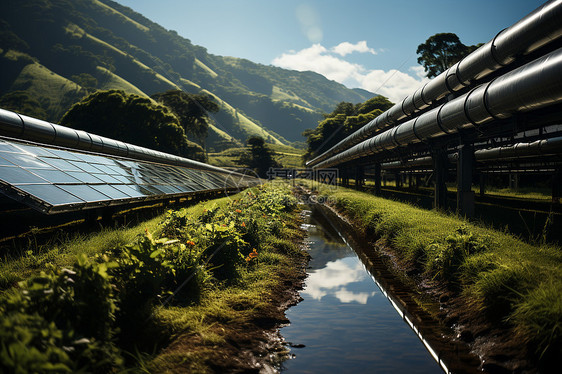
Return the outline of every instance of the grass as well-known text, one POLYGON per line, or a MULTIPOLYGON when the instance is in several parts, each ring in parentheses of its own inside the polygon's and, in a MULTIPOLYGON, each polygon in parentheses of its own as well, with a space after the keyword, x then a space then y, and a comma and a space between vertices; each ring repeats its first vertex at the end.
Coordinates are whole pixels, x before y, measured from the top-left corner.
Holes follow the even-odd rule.
MULTIPOLYGON (((485 194, 489 195, 506 197, 517 198, 521 198, 539 200, 552 200, 552 192, 549 188, 529 187, 524 187, 516 189, 506 188, 500 188, 496 187, 486 186, 485 194)), ((475 193, 479 193, 480 191, 478 187, 473 187, 472 189, 475 193)))
POLYGON ((165 84, 169 86, 166 90, 180 90, 180 87, 176 84, 160 74, 155 72, 149 67, 140 61, 133 57, 130 57, 133 63, 136 64, 139 68, 144 70, 148 72, 152 72, 155 73, 154 77, 161 81, 165 84))
POLYGON ((311 112, 315 111, 309 103, 305 100, 299 97, 292 92, 283 89, 275 85, 274 85, 272 89, 271 98, 274 101, 284 101, 289 102, 294 105, 304 110, 311 112))
POLYGON ((264 129, 244 115, 240 113, 234 108, 229 104, 211 92, 206 90, 202 90, 201 93, 207 94, 213 97, 218 103, 220 107, 220 111, 226 113, 233 118, 233 123, 237 125, 246 135, 244 136, 248 137, 252 135, 257 135, 262 137, 266 139, 272 138, 275 144, 283 144, 280 140, 273 136, 264 129))
MULTIPOLYGON (((200 90, 201 88, 201 86, 189 80, 184 78, 180 78, 180 80, 181 84, 186 86, 190 88, 195 88, 193 89, 200 90)), ((189 89, 186 91, 190 91, 189 89)))
MULTIPOLYGON (((552 200, 552 192, 549 188, 533 187, 521 187, 517 189, 506 187, 497 187, 486 185, 485 188, 485 195, 513 198, 519 198, 535 200, 552 200)), ((450 192, 457 192, 456 184, 448 184, 446 189, 450 192)), ((382 187, 396 187, 396 183, 393 179, 385 183, 382 187)), ((480 192, 479 186, 473 185, 471 189, 478 196, 480 192)), ((374 181, 370 179, 365 182, 365 186, 374 187, 374 181)), ((417 188, 423 191, 432 191, 433 187, 420 187, 417 188)), ((350 178, 350 184, 354 186, 354 179, 350 178)), ((403 188, 408 188, 406 182, 403 188)))
POLYGON ((99 89, 103 90, 114 89, 122 90, 127 93, 131 94, 135 94, 139 95, 143 97, 149 98, 149 96, 137 87, 132 84, 128 81, 105 68, 97 65, 96 70, 96 77, 99 83, 99 89))
MULTIPOLYGON (((285 168, 302 168, 302 156, 304 150, 299 149, 285 145, 273 144, 267 144, 267 146, 275 152, 275 160, 281 164, 285 168)), ((208 155, 210 164, 222 167, 240 167, 240 163, 239 161, 242 153, 247 151, 247 148, 241 147, 233 147, 219 152, 209 153, 208 155)))
POLYGON ((195 65, 199 67, 213 78, 217 78, 218 76, 218 74, 206 65, 203 62, 196 58, 195 61, 195 65))
MULTIPOLYGON (((67 33, 71 34, 75 37, 88 39, 89 41, 102 47, 112 54, 122 58, 125 57, 129 58, 139 69, 151 72, 152 69, 132 56, 127 57, 127 54, 118 48, 88 33, 76 25, 70 24, 65 29, 67 33)), ((137 88, 131 83, 120 77, 104 69, 103 73, 107 76, 105 80, 97 78, 102 82, 100 89, 123 89, 125 92, 138 94, 142 96, 149 97, 147 95, 137 88)), ((177 85, 158 73, 155 72, 155 78, 162 82, 163 86, 167 86, 167 89, 180 89, 177 85)), ((107 6, 106 6, 108 9, 113 9, 107 6)), ((115 13, 120 14, 119 12, 115 11, 115 13)))
POLYGON ((261 316, 268 315, 265 310, 269 307, 271 290, 284 281, 277 275, 279 267, 295 266, 286 256, 278 255, 274 265, 261 262, 259 268, 252 271, 243 273, 238 287, 232 287, 228 289, 215 289, 207 291, 203 303, 188 308, 182 307, 158 307, 154 315, 156 322, 167 330, 171 336, 180 341, 197 339, 198 345, 187 351, 181 352, 177 349, 169 349, 153 358, 148 365, 152 372, 163 372, 180 368, 186 368, 190 372, 205 372, 208 368, 209 361, 216 355, 216 348, 227 344, 225 331, 230 330, 234 327, 250 324, 252 319, 261 316))
POLYGON ((140 30, 145 32, 149 31, 149 28, 133 20, 127 16, 118 11, 111 7, 103 3, 98 0, 94 0, 94 3, 102 8, 106 11, 111 14, 114 14, 120 17, 128 22, 132 24, 140 30))
POLYGON ((24 67, 10 89, 12 91, 22 90, 27 92, 29 96, 34 98, 40 103, 42 108, 47 112, 49 118, 45 118, 46 120, 57 121, 69 108, 73 103, 80 100, 85 94, 81 87, 75 83, 55 73, 38 63, 33 63, 24 67))
POLYGON ((263 338, 262 330, 285 319, 274 300, 281 304, 287 280, 295 278, 304 257, 299 246, 302 236, 296 211, 297 202, 290 192, 289 186, 281 187, 277 184, 260 186, 230 197, 206 202, 166 214, 134 227, 69 238, 60 244, 26 248, 19 257, 5 258, 0 267, 4 290, 0 298, 0 368, 35 370, 40 367, 74 370, 78 368, 101 372, 110 369, 124 369, 123 356, 135 372, 173 371, 208 372, 230 368, 233 363, 248 370, 246 359, 232 359, 247 354, 240 344, 254 352, 263 338), (89 312, 94 314, 88 318, 80 317, 89 312))
MULTIPOLYGON (((163 220, 163 214, 152 219, 130 228, 110 229, 105 229, 100 232, 91 234, 78 234, 65 238, 55 238, 50 242, 37 246, 32 240, 28 247, 21 249, 19 254, 13 254, 8 257, 4 257, 0 263, 0 290, 4 290, 44 269, 46 264, 50 263, 60 268, 69 267, 75 263, 78 257, 83 254, 90 257, 116 247, 132 242, 136 236, 143 233, 145 229, 151 231, 157 231, 159 223, 163 220)), ((195 211, 200 210, 195 206, 191 208, 195 211)))
POLYGON ((431 279, 438 279, 447 284, 449 288, 468 298, 472 307, 485 313, 492 322, 514 329, 517 339, 525 343, 536 354, 535 359, 546 362, 562 353, 562 249, 552 245, 531 245, 507 233, 493 230, 440 212, 423 210, 410 205, 381 198, 344 188, 333 190, 320 186, 319 193, 330 198, 336 208, 350 218, 354 224, 370 238, 383 238, 401 258, 416 267, 421 274, 431 279))

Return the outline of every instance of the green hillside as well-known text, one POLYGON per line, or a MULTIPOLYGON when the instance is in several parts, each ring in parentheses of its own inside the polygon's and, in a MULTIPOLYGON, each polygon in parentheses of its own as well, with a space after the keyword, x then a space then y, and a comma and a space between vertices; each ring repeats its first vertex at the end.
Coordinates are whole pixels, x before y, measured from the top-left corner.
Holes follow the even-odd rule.
MULTIPOLYGON (((271 144, 267 146, 274 152, 274 158, 282 167, 289 168, 303 168, 302 157, 306 150, 299 149, 284 145, 275 145, 271 144)), ((240 167, 240 159, 243 153, 248 152, 248 147, 233 147, 220 152, 208 153, 208 162, 213 165, 224 167, 236 168, 240 167)))
POLYGON ((262 135, 270 144, 287 144, 303 141, 302 131, 316 127, 324 112, 329 112, 341 101, 356 103, 362 102, 375 95, 363 90, 349 89, 316 73, 291 71, 238 58, 218 56, 207 53, 206 49, 162 27, 128 8, 109 0, 5 0, 0 3, 0 104, 13 110, 57 122, 71 105, 96 89, 119 89, 144 96, 148 96, 178 88, 190 93, 208 93, 215 97, 222 110, 213 116, 214 122, 210 128, 207 143, 210 149, 219 150, 229 146, 242 144, 250 135, 262 135))

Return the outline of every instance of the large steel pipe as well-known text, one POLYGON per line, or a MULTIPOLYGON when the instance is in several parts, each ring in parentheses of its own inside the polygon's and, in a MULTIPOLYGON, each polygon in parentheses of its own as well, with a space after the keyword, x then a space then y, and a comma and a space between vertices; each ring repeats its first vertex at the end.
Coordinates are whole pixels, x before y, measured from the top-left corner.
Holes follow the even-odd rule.
MULTIPOLYGON (((8 111, 0 108, 0 136, 3 136, 45 144, 92 152, 175 165, 215 172, 233 174, 230 171, 197 161, 134 145, 67 127, 8 111)), ((239 177, 247 178, 240 174, 235 174, 239 177)))
POLYGON ((516 57, 528 54, 549 43, 562 37, 562 0, 553 0, 546 3, 510 27, 498 33, 493 39, 423 86, 381 115, 325 152, 308 162, 307 166, 313 166, 354 145, 390 127, 394 126, 449 94, 455 92, 464 87, 471 85, 473 81, 484 78, 501 67, 513 63, 516 57))
MULTIPOLYGON (((528 159, 529 157, 558 155, 562 158, 562 137, 556 137, 554 138, 544 139, 528 143, 519 143, 509 146, 478 150, 474 152, 474 157, 477 162, 497 162, 512 161, 520 159, 528 159)), ((393 161, 380 164, 383 169, 410 169, 423 167, 427 168, 431 168, 433 164, 433 160, 430 156, 400 161, 393 161)), ((458 153, 448 155, 449 161, 453 164, 458 160, 458 153)))
POLYGON ((538 59, 482 85, 459 97, 398 126, 374 136, 374 141, 367 140, 316 165, 314 167, 329 167, 365 156, 361 150, 370 144, 380 145, 378 149, 369 149, 374 153, 428 140, 457 132, 461 129, 479 126, 497 119, 504 119, 512 116, 516 113, 526 112, 562 102, 562 47, 538 59))
POLYGON ((562 155, 562 137, 558 137, 554 138, 544 139, 529 143, 518 143, 512 146, 500 147, 475 151, 475 159, 478 161, 500 161, 538 156, 557 155, 562 155))

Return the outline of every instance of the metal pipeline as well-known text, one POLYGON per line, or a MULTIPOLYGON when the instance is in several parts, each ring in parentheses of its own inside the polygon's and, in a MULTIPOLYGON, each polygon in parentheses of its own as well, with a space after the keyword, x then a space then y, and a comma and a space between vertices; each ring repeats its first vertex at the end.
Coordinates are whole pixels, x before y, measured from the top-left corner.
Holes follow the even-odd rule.
POLYGON ((410 118, 417 112, 427 107, 446 96, 474 83, 472 81, 484 78, 499 68, 512 64, 518 56, 526 55, 562 37, 562 0, 553 0, 546 3, 510 27, 501 31, 491 40, 466 57, 379 116, 323 153, 308 162, 307 166, 311 167, 377 134, 410 118))
POLYGON ((554 51, 489 82, 476 87, 467 93, 453 100, 362 142, 314 166, 316 168, 329 167, 356 159, 367 155, 406 146, 446 135, 455 133, 464 128, 473 128, 495 120, 508 118, 517 113, 530 111, 562 102, 562 47, 554 51))
MULTIPOLYGON (((524 159, 531 157, 542 156, 558 156, 562 159, 562 137, 556 137, 536 141, 528 143, 518 143, 511 146, 499 147, 487 149, 475 150, 474 157, 477 162, 488 162, 492 161, 496 162, 524 159)), ((433 164, 433 159, 429 156, 402 161, 394 161, 380 164, 382 169, 410 169, 420 167, 431 167, 433 164)), ((453 164, 458 160, 458 152, 448 155, 449 161, 453 164)))
POLYGON ((73 149, 117 156, 179 166, 225 174, 234 174, 243 181, 250 177, 241 174, 232 172, 228 170, 193 160, 142 147, 78 130, 12 112, 0 108, 0 135, 12 138, 73 149))
POLYGON ((475 151, 475 159, 478 161, 499 161, 517 159, 536 156, 539 155, 543 156, 554 155, 559 155, 562 159, 562 137, 555 137, 557 138, 552 138, 540 140, 530 143, 518 143, 512 146, 492 148, 493 149, 484 149, 475 151))

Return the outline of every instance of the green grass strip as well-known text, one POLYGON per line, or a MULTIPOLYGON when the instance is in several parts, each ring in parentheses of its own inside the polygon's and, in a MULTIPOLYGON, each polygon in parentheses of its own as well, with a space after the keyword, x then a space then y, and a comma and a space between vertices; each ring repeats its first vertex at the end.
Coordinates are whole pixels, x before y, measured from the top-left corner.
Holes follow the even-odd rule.
MULTIPOLYGON (((541 362, 557 357, 562 353, 562 248, 552 245, 531 245, 506 232, 501 232, 436 211, 428 211, 403 203, 340 187, 336 189, 320 186, 318 192, 370 239, 384 239, 400 258, 415 266, 423 276, 446 283, 449 288, 468 298, 470 304, 484 312, 491 321, 513 328, 517 339, 531 347, 541 362)), ((309 182, 302 182, 310 186, 309 182)))

